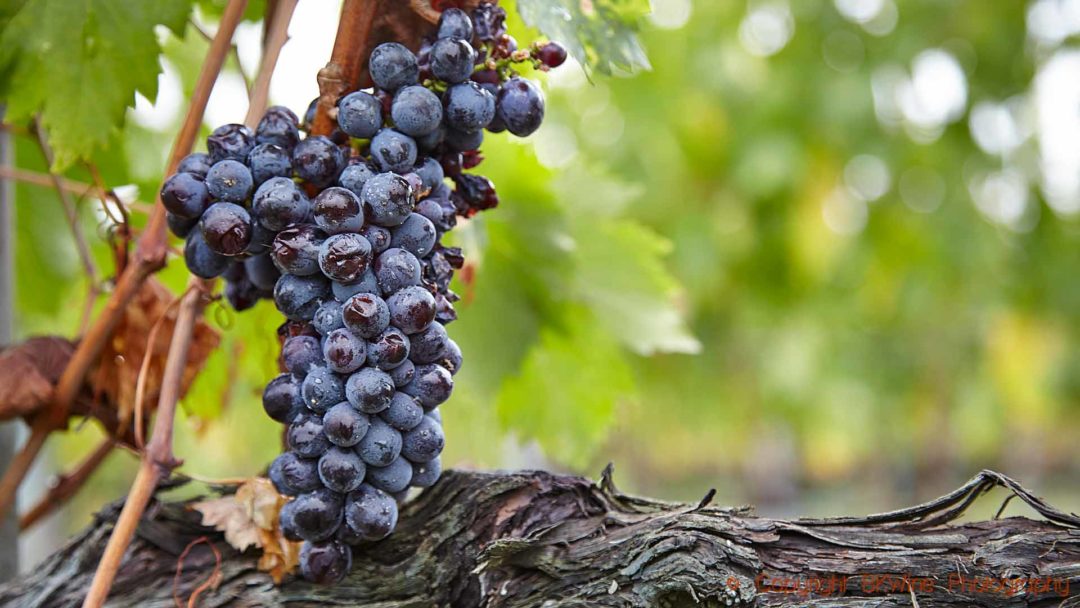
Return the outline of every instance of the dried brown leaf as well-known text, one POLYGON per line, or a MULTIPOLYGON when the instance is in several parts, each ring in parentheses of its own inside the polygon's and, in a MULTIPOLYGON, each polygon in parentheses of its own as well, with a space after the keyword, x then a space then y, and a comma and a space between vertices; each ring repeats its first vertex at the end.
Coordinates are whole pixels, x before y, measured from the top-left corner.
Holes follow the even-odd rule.
POLYGON ((54 387, 74 351, 74 344, 66 339, 57 337, 36 337, 0 352, 0 387, 5 388, 0 393, 0 420, 31 416, 46 406, 52 398, 54 387))

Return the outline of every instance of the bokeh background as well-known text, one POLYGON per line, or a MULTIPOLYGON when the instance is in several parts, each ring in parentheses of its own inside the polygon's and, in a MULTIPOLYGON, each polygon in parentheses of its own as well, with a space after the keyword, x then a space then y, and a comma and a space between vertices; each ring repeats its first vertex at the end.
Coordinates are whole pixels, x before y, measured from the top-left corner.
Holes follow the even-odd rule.
MULTIPOLYGON (((496 182, 503 204, 459 228, 453 239, 467 251, 470 280, 455 287, 464 297, 451 332, 466 354, 454 397, 443 409, 448 438, 444 464, 468 468, 542 467, 596 476, 609 460, 622 487, 666 499, 695 500, 715 486, 721 503, 754 503, 767 514, 854 514, 900 507, 944 492, 984 467, 1011 474, 1071 511, 1080 497, 1080 0, 985 1, 977 0, 656 0, 640 34, 652 69, 609 76, 587 72, 573 61, 545 76, 549 116, 540 131, 524 141, 488 134, 480 171, 496 182)), ((267 302, 241 315, 213 305, 207 317, 223 334, 223 344, 185 400, 177 431, 184 472, 207 478, 254 476, 279 452, 279 429, 260 410, 261 385, 275 374, 277 311, 267 302)), ((138 99, 114 145, 98 158, 106 181, 134 200, 151 201, 204 54, 220 8, 205 1, 181 39, 162 29, 164 70, 156 100, 138 99)), ((53 191, 23 184, 17 187, 17 339, 40 333, 76 334, 87 285, 53 191)), ((301 1, 271 89, 271 101, 301 112, 317 92, 314 74, 329 58, 339 3, 301 1)), ((129 486, 137 460, 119 451, 70 504, 22 540, 27 569, 129 486)), ((205 128, 243 120, 246 82, 258 65, 261 27, 254 8, 207 109, 205 128)), ((19 496, 29 505, 55 473, 95 446, 101 431, 88 423, 50 441, 49 452, 19 496)), ((84 204, 82 220, 106 269, 106 218, 84 204)), ((17 165, 43 171, 40 153, 30 140, 15 136, 17 165)), ((178 290, 187 276, 175 256, 161 277, 178 290)), ((522 43, 535 37, 513 16, 512 32, 522 43)))

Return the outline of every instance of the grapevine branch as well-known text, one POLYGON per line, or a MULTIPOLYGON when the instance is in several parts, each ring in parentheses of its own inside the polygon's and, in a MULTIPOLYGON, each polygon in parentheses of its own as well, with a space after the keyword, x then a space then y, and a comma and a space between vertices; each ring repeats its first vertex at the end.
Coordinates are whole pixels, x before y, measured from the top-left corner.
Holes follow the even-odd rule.
POLYGON ((268 6, 268 14, 264 36, 264 52, 259 71, 253 83, 249 97, 249 106, 245 121, 246 125, 253 129, 267 108, 270 84, 274 70, 284 44, 288 41, 288 27, 298 0, 281 0, 268 6))
POLYGON ((315 118, 312 128, 312 135, 330 135, 335 125, 331 112, 342 95, 357 88, 364 65, 363 60, 366 56, 373 24, 379 9, 380 0, 345 0, 342 7, 340 20, 330 61, 318 73, 320 95, 315 118))
POLYGON ((38 502, 19 518, 19 530, 26 530, 50 514, 78 492, 81 488, 112 452, 116 445, 115 440, 111 437, 107 437, 72 470, 57 477, 47 493, 38 502))
MULTIPOLYGON (((52 188, 56 187, 52 175, 16 167, 0 166, 0 179, 8 179, 42 187, 52 188)), ((59 183, 59 187, 70 193, 83 198, 98 186, 90 184, 59 176, 55 176, 59 183)), ((106 190, 105 194, 115 203, 125 209, 143 212, 149 212, 152 208, 149 204, 140 202, 124 203, 113 194, 106 190)))

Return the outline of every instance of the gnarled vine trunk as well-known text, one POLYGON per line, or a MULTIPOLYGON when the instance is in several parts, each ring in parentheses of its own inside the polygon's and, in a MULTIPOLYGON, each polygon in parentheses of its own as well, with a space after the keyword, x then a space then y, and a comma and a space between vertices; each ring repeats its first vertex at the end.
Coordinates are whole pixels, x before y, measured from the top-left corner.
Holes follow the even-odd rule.
MULTIPOLYGON (((336 587, 315 587, 297 579, 275 587, 267 575, 256 571, 254 552, 239 554, 182 503, 157 502, 148 510, 114 584, 109 606, 184 606, 195 593, 198 606, 272 606, 487 607, 652 606, 875 607, 1080 607, 1080 517, 1058 511, 1002 475, 986 471, 953 493, 925 505, 865 518, 781 520, 757 517, 747 510, 709 506, 711 495, 696 506, 621 495, 612 483, 609 469, 598 484, 582 478, 538 472, 490 473, 448 472, 437 485, 404 506, 398 529, 389 539, 358 549, 351 575, 336 587), (1042 515, 1046 521, 1016 517, 969 523, 954 523, 971 503, 994 486, 1004 486, 1042 515), (189 547, 200 536, 210 541, 189 547)), ((79 606, 119 510, 116 504, 104 510, 88 529, 26 576, 0 587, 0 605, 24 607, 79 606)))

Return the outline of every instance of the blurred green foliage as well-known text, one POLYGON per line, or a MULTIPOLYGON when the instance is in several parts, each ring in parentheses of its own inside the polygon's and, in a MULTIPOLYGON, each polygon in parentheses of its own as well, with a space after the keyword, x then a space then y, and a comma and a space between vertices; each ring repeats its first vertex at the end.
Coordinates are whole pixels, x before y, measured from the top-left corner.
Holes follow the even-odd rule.
MULTIPOLYGON (((656 1, 658 27, 645 23, 640 36, 652 68, 630 77, 591 76, 571 64, 548 76, 548 119, 539 133, 524 142, 488 134, 479 171, 495 180, 503 203, 460 227, 452 239, 467 252, 469 281, 458 280, 460 320, 450 327, 466 356, 453 399, 444 407, 450 465, 490 467, 540 463, 593 473, 609 460, 619 464, 632 488, 689 497, 717 476, 731 480, 720 496, 738 501, 784 498, 800 485, 891 476, 899 481, 967 474, 981 466, 1077 476, 1080 402, 1080 223, 1046 204, 1038 184, 1039 134, 1028 134, 1009 156, 981 150, 967 119, 976 102, 1033 99, 1033 79, 1054 50, 1031 43, 1025 3, 906 0, 886 15, 858 23, 827 0, 728 2, 656 1), (882 82, 907 78, 928 49, 940 49, 959 66, 965 88, 958 112, 929 127, 889 108, 882 82), (1023 173, 1026 205, 1012 223, 997 220, 973 199, 973 183, 1008 169, 1023 173)), ((209 477, 254 475, 279 449, 279 428, 260 411, 260 386, 275 373, 277 311, 266 302, 242 315, 214 306, 207 315, 225 336, 222 345, 185 401, 177 448, 187 470, 209 477)), ((53 191, 18 186, 18 321, 21 333, 76 333, 85 286, 53 191)), ((108 184, 136 184, 146 202, 157 186, 173 129, 151 131, 129 121, 110 146, 94 156, 108 184)), ((184 39, 166 36, 163 50, 190 93, 207 42, 187 28, 184 39)), ((111 467, 81 504, 87 510, 124 490, 126 478, 111 467)), ((94 429, 58 441, 57 461, 71 461, 91 443, 94 429)), ((18 136, 18 165, 42 171, 40 155, 29 139, 18 136)), ((629 25, 642 23, 641 2, 612 2, 629 25)), ((181 261, 174 259, 161 278, 178 290, 187 278, 181 261)), ((626 56, 604 53, 618 72, 642 62, 631 48, 626 56)), ((519 6, 532 23, 545 24, 529 12, 564 4, 522 0, 519 6)), ((514 14, 511 31, 522 44, 536 35, 514 14)), ((84 224, 95 235, 104 221, 85 203, 84 224)), ((96 238, 95 255, 108 268, 104 245, 96 238)), ((90 179, 78 166, 68 176, 90 179)))

